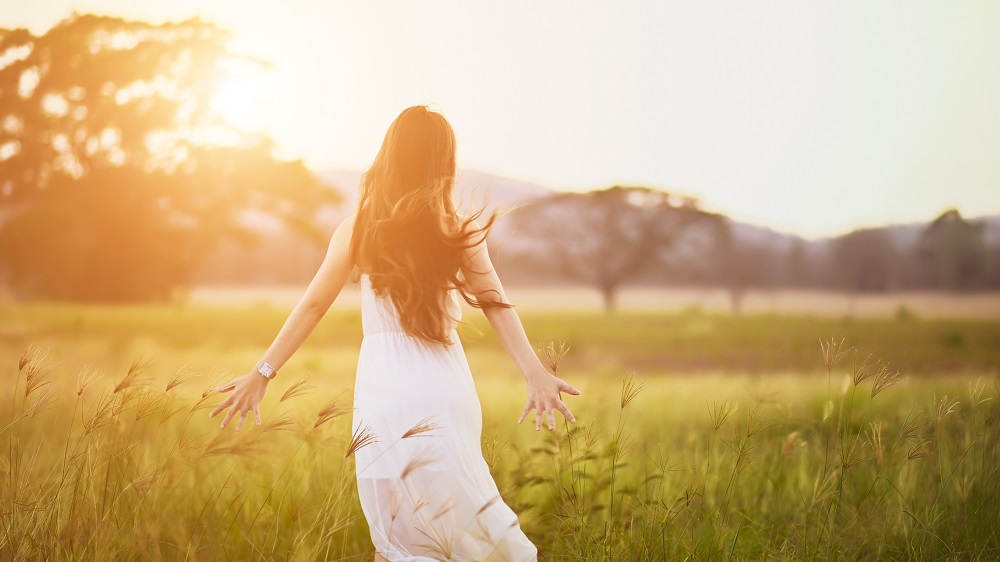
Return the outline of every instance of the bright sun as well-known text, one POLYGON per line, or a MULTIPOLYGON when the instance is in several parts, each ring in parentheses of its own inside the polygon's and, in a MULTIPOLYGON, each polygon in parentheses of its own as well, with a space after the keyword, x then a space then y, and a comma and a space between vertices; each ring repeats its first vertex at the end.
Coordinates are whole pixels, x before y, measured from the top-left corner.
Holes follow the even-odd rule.
POLYGON ((211 100, 210 105, 212 111, 228 125, 243 131, 259 131, 265 128, 268 120, 268 106, 266 82, 262 77, 245 75, 231 75, 224 80, 211 100))

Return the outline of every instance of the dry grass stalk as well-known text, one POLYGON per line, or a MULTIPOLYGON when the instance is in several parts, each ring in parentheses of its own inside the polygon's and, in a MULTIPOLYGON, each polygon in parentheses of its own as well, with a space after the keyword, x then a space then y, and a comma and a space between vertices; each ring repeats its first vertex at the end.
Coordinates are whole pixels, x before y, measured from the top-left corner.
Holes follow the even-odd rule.
POLYGON ((35 351, 25 364, 26 376, 25 398, 27 398, 32 392, 52 383, 51 372, 48 359, 48 351, 35 351))
POLYGON ((841 461, 842 466, 845 471, 855 466, 867 461, 875 458, 874 454, 870 452, 865 455, 862 451, 865 447, 869 445, 867 441, 863 441, 857 448, 853 443, 849 446, 840 448, 841 461))
POLYGON ((302 377, 294 382, 284 393, 278 401, 282 402, 288 399, 308 393, 311 390, 315 388, 310 382, 308 375, 302 377))
POLYGON ((871 422, 871 427, 866 437, 875 457, 876 461, 882 462, 884 454, 884 451, 882 435, 882 426, 881 422, 871 422))
POLYGON ((404 439, 411 437, 417 436, 443 428, 442 426, 434 421, 434 415, 423 419, 404 433, 401 438, 404 439))
POLYGON ((242 442, 234 445, 214 447, 203 452, 202 456, 206 457, 224 455, 231 455, 247 457, 254 457, 261 454, 261 449, 257 444, 246 442, 242 442))
POLYGON ((430 540, 432 544, 420 544, 416 546, 428 549, 432 552, 441 560, 452 560, 453 556, 453 546, 451 543, 451 537, 446 538, 433 536, 429 534, 421 528, 417 528, 418 531, 430 540))
POLYGON ((550 338, 537 349, 539 357, 542 362, 553 374, 557 373, 559 364, 571 348, 564 340, 560 340, 558 343, 550 338))
POLYGON ((907 459, 910 460, 932 456, 933 452, 930 440, 923 439, 910 448, 907 455, 907 459))
POLYGON ((33 361, 35 357, 41 353, 39 349, 35 345, 30 345, 22 354, 19 359, 18 366, 18 373, 22 372, 29 363, 33 361))
POLYGON ((886 389, 901 383, 903 379, 901 375, 898 371, 890 371, 886 369, 880 372, 876 377, 873 384, 871 394, 871 398, 873 398, 881 392, 886 389))
POLYGON ((145 491, 151 488, 160 478, 160 471, 154 471, 154 472, 137 478, 131 481, 128 487, 130 487, 137 491, 145 491))
POLYGON ((870 354, 863 359, 859 365, 856 355, 853 367, 853 382, 856 387, 869 378, 876 377, 887 370, 887 366, 879 360, 872 360, 870 354))
POLYGON ((314 424, 313 429, 323 424, 342 415, 346 414, 349 410, 338 405, 336 401, 331 401, 324 406, 318 413, 316 422, 314 424))
POLYGON ((732 415, 738 411, 738 404, 726 401, 721 404, 714 401, 707 406, 714 430, 717 430, 728 421, 732 415))
POLYGON ((807 443, 801 438, 799 431, 792 431, 786 438, 782 448, 782 456, 789 456, 796 451, 805 447, 807 443))
POLYGON ((1000 404, 992 404, 984 413, 983 418, 985 427, 988 427, 994 423, 1000 413, 1000 404))
POLYGON ((94 415, 84 421, 84 434, 87 435, 109 424, 112 420, 118 399, 113 393, 105 392, 97 399, 94 415))
POLYGON ((824 342, 821 338, 819 342, 827 370, 831 371, 836 364, 846 355, 847 351, 844 347, 844 339, 837 340, 833 338, 824 342))
POLYGON ((432 522, 437 520, 444 516, 448 513, 455 509, 456 505, 453 499, 449 496, 446 501, 442 503, 441 507, 436 511, 432 518, 432 522))
POLYGON ((421 509, 426 506, 430 504, 423 497, 419 497, 413 509, 413 513, 415 514, 421 510, 421 509))
POLYGON ((378 441, 377 436, 369 424, 361 425, 359 424, 353 433, 351 442, 344 457, 350 457, 362 448, 378 441))
POLYGON ((950 399, 948 395, 944 395, 941 400, 937 402, 937 407, 936 414, 938 422, 939 422, 946 418, 947 416, 956 411, 960 403, 957 397, 950 399))
POLYGON ((116 386, 113 392, 116 394, 126 389, 134 387, 144 382, 146 378, 145 375, 146 370, 152 364, 152 360, 144 360, 141 358, 134 360, 125 376, 116 386))
POLYGON ((498 495, 493 497, 484 504, 476 513, 476 517, 478 517, 484 512, 491 506, 501 499, 499 495, 498 495))
POLYGON ((620 402, 620 408, 623 409, 645 388, 645 384, 640 384, 636 382, 634 375, 628 374, 623 380, 620 402))
POLYGON ((759 411, 756 405, 748 414, 747 429, 746 436, 749 438, 767 429, 776 423, 774 419, 766 415, 766 409, 760 410, 759 411))
POLYGON ((411 457, 405 466, 400 476, 401 479, 405 479, 414 472, 434 463, 434 459, 428 455, 423 454, 419 454, 411 457))
POLYGON ((161 402, 161 394, 152 392, 151 388, 145 387, 139 393, 138 400, 136 408, 135 417, 137 421, 153 414, 160 410, 161 402))
POLYGON ((167 392, 198 377, 199 373, 195 371, 189 371, 187 365, 185 365, 168 381, 165 390, 167 392))
POLYGON ((931 422, 923 412, 918 412, 916 415, 908 416, 904 422, 901 432, 901 438, 908 440, 919 439, 921 433, 927 430, 931 427, 931 422))
POLYGON ((262 432, 280 431, 284 431, 292 429, 293 422, 287 413, 275 419, 262 425, 262 432))
POLYGON ((85 365, 78 376, 76 396, 81 396, 85 391, 88 386, 89 386, 101 376, 100 372, 94 365, 85 365))
POLYGON ((992 397, 987 397, 983 398, 983 394, 987 385, 985 383, 980 376, 975 383, 969 382, 969 394, 971 407, 975 408, 984 403, 992 400, 992 397))
POLYGON ((39 413, 53 407, 57 401, 57 397, 52 389, 44 389, 30 407, 25 410, 22 417, 26 418, 33 417, 39 413))

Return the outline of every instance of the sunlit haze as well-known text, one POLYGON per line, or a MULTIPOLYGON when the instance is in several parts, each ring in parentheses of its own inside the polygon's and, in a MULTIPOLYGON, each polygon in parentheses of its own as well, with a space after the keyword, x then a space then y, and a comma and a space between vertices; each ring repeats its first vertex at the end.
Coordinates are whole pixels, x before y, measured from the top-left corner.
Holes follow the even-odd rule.
POLYGON ((618 184, 648 185, 698 196, 706 207, 742 220, 809 236, 832 234, 860 226, 929 220, 949 206, 975 217, 1000 210, 1000 2, 773 2, 765 3, 665 2, 384 2, 250 1, 0 0, 0 27, 26 26, 39 34, 76 10, 159 22, 199 16, 234 32, 233 49, 273 61, 270 70, 247 72, 220 91, 213 105, 240 128, 266 130, 278 141, 283 156, 304 158, 313 169, 366 167, 374 156, 390 121, 407 105, 427 102, 450 118, 459 138, 459 165, 561 189, 586 189, 618 184))

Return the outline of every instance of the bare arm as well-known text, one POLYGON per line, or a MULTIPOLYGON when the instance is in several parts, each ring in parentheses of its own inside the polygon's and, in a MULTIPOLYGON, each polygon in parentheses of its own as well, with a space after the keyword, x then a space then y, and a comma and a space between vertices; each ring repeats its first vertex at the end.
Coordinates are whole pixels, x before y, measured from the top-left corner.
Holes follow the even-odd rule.
MULTIPOLYGON (((561 399, 560 391, 579 396, 579 391, 547 371, 536 355, 526 335, 519 317, 513 308, 485 305, 483 311, 508 354, 524 377, 527 384, 527 402, 518 423, 522 422, 532 410, 536 410, 536 430, 540 430, 543 418, 547 416, 549 430, 555 429, 555 411, 560 411, 570 422, 575 422, 575 417, 561 399)), ((493 266, 484 240, 467 251, 462 273, 480 303, 498 302, 509 303, 499 278, 493 266)))
MULTIPOLYGON (((300 300, 288 317, 278 334, 261 359, 279 370, 299 348, 315 328, 341 291, 350 272, 349 249, 354 219, 351 215, 338 226, 331 239, 326 256, 300 300)), ((260 421, 259 405, 270 380, 260 375, 254 367, 249 373, 236 378, 224 385, 217 388, 218 392, 234 391, 211 412, 209 416, 214 416, 226 408, 231 407, 220 426, 224 428, 236 412, 241 414, 237 426, 239 432, 248 412, 252 412, 258 425, 260 421)))

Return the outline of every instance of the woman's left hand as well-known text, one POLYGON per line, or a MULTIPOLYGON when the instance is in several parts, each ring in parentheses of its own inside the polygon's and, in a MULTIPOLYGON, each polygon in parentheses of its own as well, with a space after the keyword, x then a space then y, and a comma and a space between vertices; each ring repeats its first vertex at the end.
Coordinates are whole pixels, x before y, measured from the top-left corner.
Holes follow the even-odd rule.
POLYGON ((259 408, 260 403, 266 391, 269 380, 254 369, 248 374, 235 378, 226 384, 215 388, 220 393, 233 392, 208 415, 212 417, 227 408, 231 408, 220 425, 221 430, 225 428, 236 413, 241 413, 236 428, 237 433, 241 429, 248 413, 252 411, 257 425, 261 426, 261 420, 259 408))

